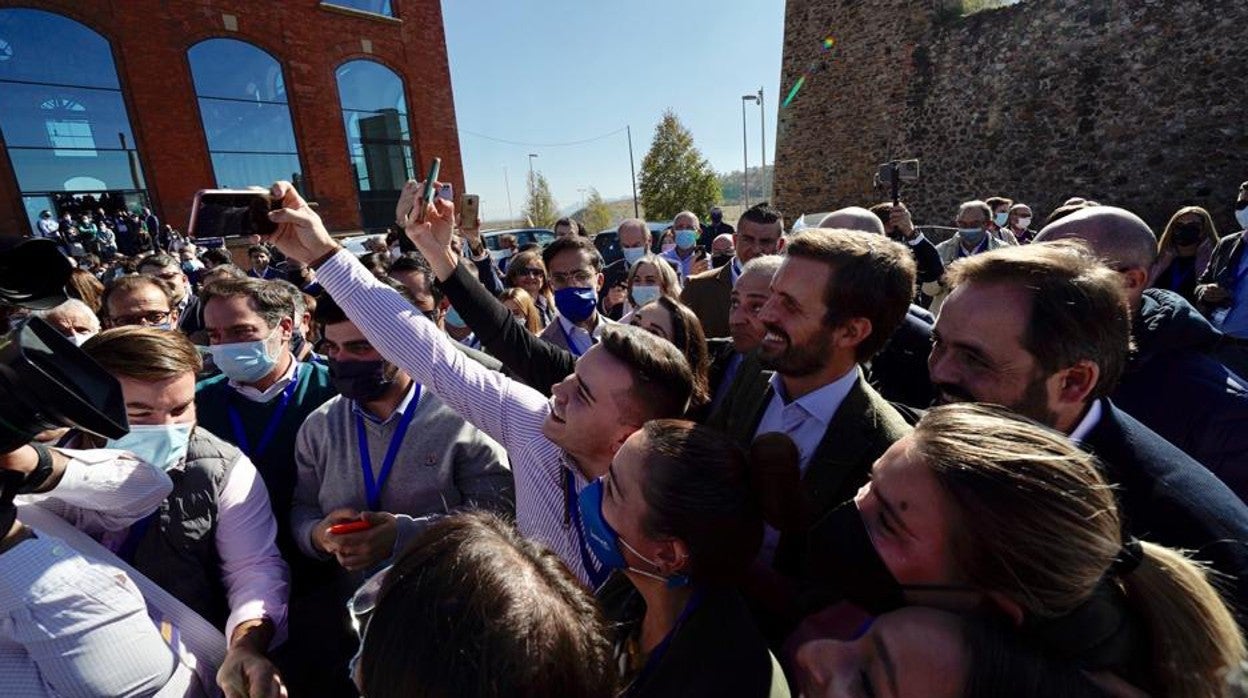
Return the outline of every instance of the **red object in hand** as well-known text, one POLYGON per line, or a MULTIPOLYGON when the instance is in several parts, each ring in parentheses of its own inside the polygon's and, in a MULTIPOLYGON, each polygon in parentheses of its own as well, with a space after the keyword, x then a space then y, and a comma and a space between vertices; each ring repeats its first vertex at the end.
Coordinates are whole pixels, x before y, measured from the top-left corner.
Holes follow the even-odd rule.
POLYGON ((371 523, 362 519, 344 523, 336 524, 329 527, 328 533, 332 535, 339 535, 358 532, 368 530, 372 527, 371 523))

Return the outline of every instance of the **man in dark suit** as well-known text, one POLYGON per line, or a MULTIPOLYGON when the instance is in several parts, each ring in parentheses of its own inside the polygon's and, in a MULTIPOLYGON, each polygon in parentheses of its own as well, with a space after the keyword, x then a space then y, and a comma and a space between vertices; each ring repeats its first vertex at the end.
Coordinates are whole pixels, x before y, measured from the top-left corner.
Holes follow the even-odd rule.
POLYGON ((1000 404, 1064 433, 1101 459, 1108 480, 1115 486, 1128 533, 1170 547, 1187 549, 1222 574, 1228 602, 1239 609, 1248 608, 1248 507, 1207 469, 1115 406, 1108 398, 1127 365, 1131 320, 1127 298, 1118 275, 1079 247, 1060 242, 1003 248, 958 260, 945 275, 951 291, 938 317, 929 361, 932 380, 942 401, 974 401, 1000 404))
POLYGON ((729 314, 732 290, 745 264, 757 256, 775 254, 783 248, 783 221, 781 213, 764 202, 751 207, 740 217, 734 237, 735 257, 722 267, 690 276, 679 299, 692 309, 701 321, 706 337, 723 337, 729 335, 729 314))
POLYGON ((1225 336, 1217 352, 1221 361, 1241 376, 1248 377, 1248 255, 1244 254, 1248 245, 1248 212, 1248 180, 1240 185, 1235 208, 1236 219, 1242 229, 1223 237, 1215 247, 1208 265, 1197 281, 1196 294, 1199 307, 1225 336))
POLYGON ((798 448, 800 480, 793 507, 804 511, 803 521, 783 534, 769 527, 759 560, 788 575, 800 569, 804 542, 800 530, 851 497, 866 480, 872 463, 894 442, 910 431, 902 417, 866 382, 859 366, 878 352, 905 316, 914 285, 915 262, 901 245, 855 231, 805 230, 787 242, 785 259, 771 281, 771 296, 758 314, 767 331, 758 350, 763 366, 776 372, 768 381, 760 380, 760 373, 738 373, 732 390, 710 421, 747 446, 759 435, 776 431, 788 435, 798 448))
POLYGON ((1036 239, 1037 243, 1069 238, 1081 240, 1099 257, 1116 269, 1129 301, 1133 319, 1132 336, 1136 344, 1113 396, 1114 404, 1198 461, 1226 483, 1241 499, 1248 501, 1248 389, 1241 378, 1219 362, 1212 354, 1224 337, 1182 297, 1165 289, 1147 288, 1151 270, 1157 257, 1157 240, 1147 223, 1128 211, 1107 205, 1077 211, 1044 228, 1036 239))

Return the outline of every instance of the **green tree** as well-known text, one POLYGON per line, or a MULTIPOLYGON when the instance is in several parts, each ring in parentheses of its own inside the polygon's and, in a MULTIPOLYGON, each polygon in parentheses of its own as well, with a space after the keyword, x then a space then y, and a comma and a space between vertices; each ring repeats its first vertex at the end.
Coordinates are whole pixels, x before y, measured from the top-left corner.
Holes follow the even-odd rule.
POLYGON ((582 213, 582 221, 585 227, 591 235, 595 234, 611 226, 613 217, 610 209, 596 189, 591 187, 588 194, 585 208, 582 213))
POLYGON ((559 217, 558 207, 552 194, 547 180, 539 171, 529 177, 528 198, 523 214, 534 226, 543 227, 551 227, 559 217))
POLYGON ((687 209, 701 214, 720 201, 721 195, 718 177, 698 150, 694 147, 692 133, 681 124, 673 111, 668 109, 657 126, 650 149, 643 160, 639 181, 640 198, 648 217, 658 220, 673 218, 679 212, 687 209))

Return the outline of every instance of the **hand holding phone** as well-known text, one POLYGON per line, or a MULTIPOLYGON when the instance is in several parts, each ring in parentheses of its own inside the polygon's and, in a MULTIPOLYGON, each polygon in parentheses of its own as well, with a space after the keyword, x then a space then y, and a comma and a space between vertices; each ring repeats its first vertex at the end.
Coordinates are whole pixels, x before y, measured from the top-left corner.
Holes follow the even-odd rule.
POLYGON ((418 208, 416 220, 420 222, 425 222, 427 208, 433 201, 437 185, 437 178, 440 172, 440 158, 435 157, 432 161, 423 185, 421 194, 416 204, 418 208))
POLYGON ((368 521, 363 519, 331 525, 328 529, 329 535, 340 535, 359 532, 368 530, 372 528, 372 524, 368 521))

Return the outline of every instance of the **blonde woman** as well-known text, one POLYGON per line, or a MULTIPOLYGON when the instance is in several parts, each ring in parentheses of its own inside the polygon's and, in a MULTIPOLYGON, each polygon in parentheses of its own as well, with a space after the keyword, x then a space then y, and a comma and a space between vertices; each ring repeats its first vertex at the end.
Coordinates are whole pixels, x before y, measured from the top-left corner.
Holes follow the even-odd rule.
POLYGON ((1179 551, 1136 540, 1125 533, 1114 495, 1097 462, 1062 435, 998 407, 960 403, 931 409, 910 435, 895 443, 874 465, 871 480, 854 499, 828 515, 811 531, 812 576, 873 616, 914 604, 956 611, 989 610, 1040 652, 1081 669, 1099 681, 1159 696, 1219 697, 1225 673, 1245 658, 1245 643, 1231 611, 1207 578, 1205 569, 1179 551))
POLYGON ((521 287, 511 287, 498 296, 502 304, 510 310, 514 318, 532 334, 537 335, 544 329, 545 325, 531 295, 521 287))
POLYGON ((504 279, 507 288, 521 288, 529 294, 541 316, 543 327, 553 319, 555 311, 553 292, 550 286, 546 268, 539 250, 526 250, 515 255, 509 261, 504 279))
POLYGON ((1152 270, 1151 286, 1172 291, 1181 295, 1190 302, 1194 303, 1197 280, 1208 265, 1219 238, 1210 214, 1202 207, 1190 206, 1178 210, 1168 222, 1158 242, 1158 258, 1152 270))

